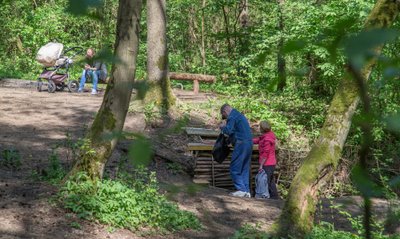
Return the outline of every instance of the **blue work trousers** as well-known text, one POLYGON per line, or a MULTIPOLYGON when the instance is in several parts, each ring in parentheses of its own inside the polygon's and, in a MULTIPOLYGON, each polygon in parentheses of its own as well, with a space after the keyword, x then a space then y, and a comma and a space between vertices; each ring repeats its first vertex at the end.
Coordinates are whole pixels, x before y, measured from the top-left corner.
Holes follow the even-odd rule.
POLYGON ((84 86, 86 81, 86 77, 87 75, 91 77, 93 85, 93 89, 96 90, 97 90, 98 79, 100 75, 100 70, 92 71, 94 70, 83 70, 81 77, 79 89, 81 89, 82 90, 84 86))
POLYGON ((250 192, 249 181, 250 169, 252 150, 253 145, 252 141, 245 141, 237 140, 232 154, 232 158, 230 166, 230 171, 231 175, 235 188, 239 191, 250 192))

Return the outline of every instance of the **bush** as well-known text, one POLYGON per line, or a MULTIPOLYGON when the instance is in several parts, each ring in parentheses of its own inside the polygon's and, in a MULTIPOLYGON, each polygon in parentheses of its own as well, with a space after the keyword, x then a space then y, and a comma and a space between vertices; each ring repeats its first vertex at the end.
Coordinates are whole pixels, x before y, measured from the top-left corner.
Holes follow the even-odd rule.
POLYGON ((48 164, 46 168, 41 170, 33 170, 31 175, 34 179, 46 181, 54 185, 56 185, 60 183, 62 179, 67 175, 66 171, 62 165, 58 155, 56 151, 57 151, 57 148, 53 148, 51 154, 48 159, 48 164))
POLYGON ((176 205, 168 201, 164 195, 159 194, 155 176, 152 172, 149 176, 150 181, 145 182, 139 179, 130 185, 125 181, 121 180, 117 181, 107 180, 93 182, 84 174, 80 174, 66 182, 60 193, 65 208, 69 209, 78 214, 79 217, 93 220, 94 219, 114 227, 125 228, 136 230, 141 227, 148 227, 172 231, 188 229, 200 229, 200 223, 193 213, 179 210, 176 205))
MULTIPOLYGON (((364 237, 360 235, 349 232, 343 231, 339 231, 335 230, 333 224, 326 222, 321 222, 319 225, 315 225, 311 233, 305 236, 305 239, 363 239, 364 237)), ((259 226, 254 226, 246 224, 238 230, 231 239, 271 239, 276 238, 260 230, 259 226)), ((397 234, 389 236, 387 235, 383 235, 382 233, 375 231, 373 234, 373 238, 378 239, 400 239, 400 235, 397 234)))
POLYGON ((21 156, 18 150, 12 149, 5 149, 7 150, 3 150, 0 155, 0 165, 15 170, 21 169, 20 168, 22 164, 21 160, 21 156))
MULTIPOLYGON (((350 232, 338 231, 335 230, 332 224, 325 222, 321 222, 320 224, 315 226, 312 231, 306 238, 307 239, 338 239, 336 238, 345 239, 360 239, 364 238, 364 236, 351 233, 350 232)), ((393 236, 386 235, 382 235, 382 234, 377 232, 373 232, 373 238, 378 239, 400 239, 400 235, 391 235, 393 236)))

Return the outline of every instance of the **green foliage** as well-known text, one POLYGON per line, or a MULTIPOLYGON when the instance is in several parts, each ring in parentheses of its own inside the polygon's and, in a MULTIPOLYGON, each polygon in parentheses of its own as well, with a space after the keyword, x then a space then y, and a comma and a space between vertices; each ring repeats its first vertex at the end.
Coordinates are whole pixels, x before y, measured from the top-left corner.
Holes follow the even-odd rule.
POLYGON ((65 177, 66 173, 65 169, 62 167, 58 154, 56 153, 56 149, 53 149, 51 154, 49 157, 49 164, 47 168, 43 173, 44 173, 42 179, 50 182, 54 184, 58 183, 65 177))
POLYGON ((177 174, 182 174, 184 171, 181 165, 175 162, 169 162, 171 163, 167 163, 167 169, 174 174, 179 175, 177 174))
POLYGON ((152 158, 152 154, 153 154, 151 142, 145 136, 141 135, 136 135, 134 142, 130 145, 128 154, 130 159, 136 164, 134 165, 145 165, 149 164, 152 158))
POLYGON ((277 135, 280 140, 290 140, 288 137, 305 133, 309 138, 313 139, 317 137, 324 121, 324 115, 328 106, 325 101, 317 100, 305 93, 285 92, 281 94, 272 94, 268 96, 260 97, 248 97, 233 99, 229 101, 230 104, 245 114, 247 118, 251 121, 267 120, 271 122, 273 130, 277 135))
POLYGON ((12 149, 6 149, 2 151, 0 157, 0 165, 11 169, 14 170, 19 170, 22 164, 21 160, 21 156, 18 150, 12 149))
MULTIPOLYGON (((363 239, 364 237, 359 231, 357 234, 350 232, 344 231, 340 231, 335 229, 333 224, 326 222, 321 222, 314 226, 312 232, 305 236, 305 239, 363 239)), ((236 231, 232 239, 275 239, 273 238, 279 239, 276 237, 274 237, 267 233, 262 231, 259 226, 254 226, 246 224, 236 231)), ((378 239, 400 239, 400 234, 389 235, 385 235, 382 233, 383 229, 381 227, 380 231, 375 231, 373 234, 373 238, 378 239)), ((362 228, 362 223, 359 218, 354 219, 350 217, 353 226, 357 228, 362 228)), ((289 237, 290 239, 294 239, 293 237, 289 237)))
POLYGON ((80 174, 66 182, 60 193, 60 198, 66 208, 72 211, 82 218, 93 220, 97 220, 113 227, 126 228, 133 230, 137 230, 143 227, 150 227, 163 230, 172 231, 191 229, 199 229, 200 225, 199 221, 192 213, 179 210, 177 206, 166 199, 165 196, 159 194, 156 179, 154 173, 149 174, 139 170, 134 179, 127 176, 120 176, 118 181, 106 180, 93 182, 84 174, 80 174))
MULTIPOLYGON (((398 208, 397 203, 389 207, 390 210, 385 223, 380 221, 373 216, 371 221, 372 235, 373 238, 380 238, 384 239, 389 238, 400 238, 400 234, 395 234, 392 236, 388 236, 385 229, 389 228, 392 225, 397 225, 390 220, 396 219, 396 212, 398 208), (383 225, 386 224, 386 227, 383 225)), ((335 209, 338 213, 346 218, 351 224, 352 228, 355 233, 347 233, 350 238, 363 238, 365 234, 364 221, 364 215, 356 216, 351 215, 349 212, 343 209, 343 205, 340 204, 330 207, 335 209)), ((321 231, 323 234, 326 231, 330 231, 334 232, 334 228, 333 225, 325 222, 323 222, 315 228, 311 234, 321 231)))
MULTIPOLYGON (((5 77, 22 78, 34 80, 40 72, 42 67, 35 60, 36 54, 40 47, 51 41, 56 41, 64 44, 65 48, 76 46, 80 46, 85 48, 92 47, 99 49, 106 48, 112 48, 115 38, 112 34, 115 30, 115 13, 118 1, 114 0, 96 1, 85 1, 87 5, 97 7, 94 11, 101 15, 101 18, 94 18, 91 16, 83 16, 77 17, 73 15, 66 10, 69 3, 67 0, 59 1, 35 1, 33 5, 32 2, 20 1, 7 1, 0 5, 0 29, 3 34, 0 40, 0 59, 2 63, 0 67, 0 77, 5 77), (94 2, 101 3, 96 5, 94 2)), ((72 73, 72 78, 78 78, 81 71, 81 67, 74 67, 72 73)), ((79 0, 79 6, 72 8, 86 10, 85 5, 79 0)), ((72 1, 72 6, 76 6, 76 1, 72 1)))
POLYGON ((385 228, 389 229, 388 230, 388 231, 392 231, 396 230, 396 228, 400 226, 400 203, 398 202, 393 202, 395 203, 391 203, 387 217, 385 223, 385 228))
POLYGON ((161 116, 161 114, 159 110, 157 110, 157 107, 156 102, 151 102, 145 105, 143 110, 144 110, 145 119, 147 123, 150 123, 157 119, 159 119, 161 116))
POLYGON ((249 98, 244 98, 242 99, 234 99, 229 103, 235 108, 246 115, 247 118, 251 121, 267 120, 271 123, 273 131, 276 133, 278 138, 283 140, 288 138, 289 134, 289 126, 286 118, 281 115, 270 108, 262 101, 249 98))
MULTIPOLYGON (((399 124, 398 107, 400 100, 398 76, 400 72, 399 53, 400 44, 395 40, 398 34, 395 30, 377 30, 358 34, 375 1, 369 0, 287 1, 279 7, 276 1, 255 0, 251 2, 246 26, 242 25, 237 11, 242 9, 241 1, 207 1, 204 8, 201 1, 170 0, 167 7, 168 29, 169 67, 171 71, 212 74, 217 76, 217 84, 202 84, 200 88, 225 94, 231 98, 230 102, 253 121, 270 120, 279 139, 300 148, 317 138, 325 117, 327 106, 344 74, 343 66, 347 57, 360 66, 369 56, 368 46, 375 46, 384 42, 393 42, 384 49, 385 57, 381 57, 370 79, 369 89, 375 114, 383 117, 374 121, 373 135, 377 142, 373 146, 374 167, 372 173, 374 182, 383 186, 384 197, 395 197, 400 191, 389 185, 399 173, 392 168, 398 168, 399 124), (287 87, 281 92, 276 92, 278 83, 277 60, 278 53, 282 54, 286 62, 287 87), (202 32, 201 27, 204 15, 205 64, 203 65, 201 51, 202 32), (283 29, 279 28, 280 15, 283 21, 283 29)), ((34 80, 43 68, 34 60, 38 49, 50 40, 63 43, 66 48, 72 46, 93 47, 98 50, 99 56, 110 64, 116 62, 110 50, 114 47, 118 0, 96 0, 24 1, 4 1, 0 6, 0 30, 2 34, 0 41, 0 77, 24 78, 34 80)), ((142 13, 139 51, 136 75, 138 79, 146 79, 146 9, 142 13)), ((362 131, 355 124, 350 131, 348 144, 361 145, 362 131)), ((150 122, 158 117, 151 104, 145 107, 146 120, 150 122)), ((71 78, 77 79, 82 71, 79 60, 72 69, 71 78)), ((135 85, 141 97, 149 86, 140 82, 135 85)), ((146 145, 146 141, 140 141, 137 145, 146 145)), ((186 89, 193 84, 185 83, 186 89)), ((76 156, 71 149, 71 158, 76 156)), ((395 29, 400 25, 396 22, 395 29)))
MULTIPOLYGON (((340 231, 335 230, 333 225, 329 223, 325 222, 321 222, 320 224, 315 226, 312 231, 306 238, 307 239, 335 239, 339 238, 344 239, 361 239, 365 237, 363 236, 348 232, 340 231)), ((380 233, 374 233, 374 234, 373 238, 378 239, 396 239, 400 238, 400 235, 391 235, 393 236, 384 235, 380 233)), ((361 221, 360 224, 362 224, 361 221)))
POLYGON ((232 238, 233 239, 266 239, 273 238, 270 236, 261 230, 260 231, 259 225, 254 226, 249 224, 245 224, 237 231, 236 231, 232 238))
POLYGON ((70 226, 73 228, 77 229, 81 229, 83 227, 77 222, 71 222, 70 226))
POLYGON ((312 231, 306 238, 309 239, 334 239, 338 238, 349 239, 361 239, 360 237, 349 232, 339 231, 335 230, 333 225, 329 223, 325 222, 321 222, 320 224, 315 226, 312 231))
POLYGON ((33 171, 31 176, 35 179, 49 182, 52 184, 59 184, 61 181, 66 175, 66 171, 62 165, 61 166, 61 162, 57 153, 57 148, 53 148, 51 154, 48 159, 48 164, 46 168, 45 169, 33 171))

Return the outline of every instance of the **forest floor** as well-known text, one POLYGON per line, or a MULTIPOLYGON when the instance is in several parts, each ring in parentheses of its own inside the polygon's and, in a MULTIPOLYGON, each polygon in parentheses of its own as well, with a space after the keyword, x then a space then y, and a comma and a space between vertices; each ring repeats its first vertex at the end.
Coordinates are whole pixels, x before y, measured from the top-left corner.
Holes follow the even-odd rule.
MULTIPOLYGON (((66 144, 68 137, 75 139, 83 136, 86 129, 93 119, 101 103, 103 93, 93 96, 88 93, 79 93, 58 92, 52 94, 45 92, 38 92, 28 82, 2 84, 0 79, 0 153, 7 149, 17 149, 21 156, 22 166, 20 170, 13 170, 0 166, 0 238, 145 238, 140 232, 135 232, 119 229, 109 233, 107 226, 92 222, 82 220, 58 206, 52 199, 57 192, 58 188, 46 182, 37 180, 32 177, 35 171, 39 171, 48 165, 48 159, 53 150, 57 145, 57 152, 63 164, 68 166, 72 164, 66 144)), ((244 224, 258 225, 259 229, 267 229, 277 218, 283 206, 283 200, 263 200, 236 198, 229 196, 226 190, 209 187, 205 187, 194 195, 188 195, 182 192, 173 195, 172 200, 176 202, 180 208, 194 212, 200 219, 203 225, 203 231, 187 231, 166 235, 151 235, 146 238, 229 238, 244 224)), ((167 168, 164 160, 158 159, 152 165, 159 175, 159 180, 167 184, 173 184, 180 187, 191 183, 191 177, 167 168)), ((317 220, 333 222, 337 229, 351 230, 350 222, 331 207, 331 200, 325 199, 319 209, 317 220)), ((353 215, 359 215, 361 202, 360 197, 345 197, 332 200, 335 205, 344 204, 344 209, 353 215)), ((144 119, 136 114, 128 114, 125 129, 129 131, 139 131, 153 135, 146 127, 144 119)), ((374 199, 374 210, 383 218, 388 209, 389 204, 386 200, 374 199)), ((182 100, 193 103, 193 97, 184 97, 189 94, 182 91, 176 91, 182 100)), ((204 94, 194 99, 194 105, 211 96, 204 94)), ((194 125, 215 123, 212 121, 200 122, 201 116, 192 121, 194 125)), ((112 160, 116 161, 122 152, 115 152, 112 160)), ((174 143, 178 144, 183 135, 176 135, 174 143)), ((172 145, 180 150, 176 153, 182 153, 182 145, 172 145)))

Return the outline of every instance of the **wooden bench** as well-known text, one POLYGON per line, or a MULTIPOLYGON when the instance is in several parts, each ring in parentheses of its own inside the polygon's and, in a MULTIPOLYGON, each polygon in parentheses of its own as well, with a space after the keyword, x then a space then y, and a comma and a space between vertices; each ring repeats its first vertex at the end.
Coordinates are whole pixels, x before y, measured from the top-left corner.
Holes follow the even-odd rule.
POLYGON ((215 83, 216 81, 216 77, 212 75, 196 74, 184 73, 170 72, 169 74, 169 78, 172 80, 180 80, 193 81, 193 90, 194 94, 198 94, 200 89, 199 82, 211 83, 215 83))

